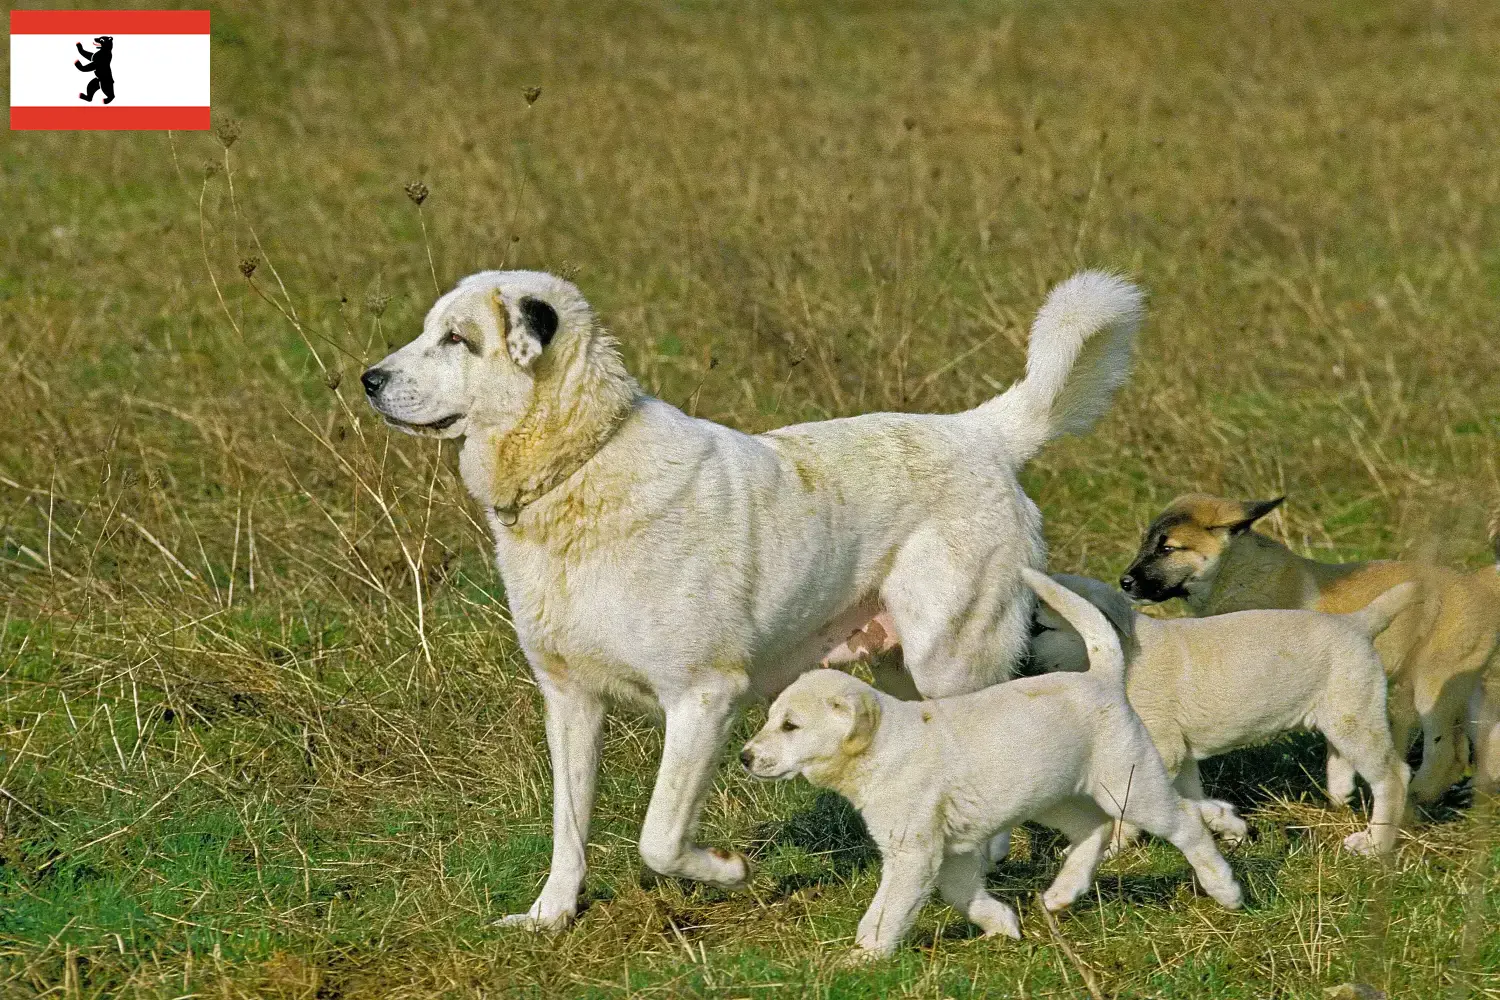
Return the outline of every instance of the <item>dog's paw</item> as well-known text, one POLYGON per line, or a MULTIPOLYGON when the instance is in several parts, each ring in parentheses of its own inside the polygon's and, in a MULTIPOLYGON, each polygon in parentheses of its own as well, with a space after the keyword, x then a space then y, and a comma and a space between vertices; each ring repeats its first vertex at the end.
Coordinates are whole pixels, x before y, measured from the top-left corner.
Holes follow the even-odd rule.
POLYGON ((1003 936, 1018 940, 1022 937, 1018 916, 1013 908, 1003 902, 991 898, 977 901, 971 905, 968 918, 982 929, 984 937, 1003 936))
POLYGON ((536 933, 557 933, 571 925, 575 918, 575 912, 570 910, 548 911, 540 911, 534 906, 531 911, 506 915, 492 922, 492 926, 520 929, 536 933))
POLYGON ((1069 887, 1059 887, 1055 885, 1046 890, 1041 897, 1043 905, 1047 911, 1055 913, 1065 909, 1073 903, 1080 893, 1069 887))
POLYGON ((856 969, 864 967, 889 957, 890 951, 874 947, 857 946, 838 957, 833 964, 836 968, 845 969, 856 969))
POLYGON ((1367 856, 1372 856, 1381 853, 1382 849, 1369 829, 1354 832, 1343 840, 1344 848, 1352 853, 1367 856))
POLYGON ((720 863, 720 869, 713 878, 707 880, 716 886, 727 891, 738 891, 747 888, 752 874, 752 867, 748 858, 739 852, 732 852, 716 847, 707 849, 706 853, 720 863))
POLYGON ((1233 806, 1228 803, 1216 800, 1204 800, 1199 804, 1200 814, 1206 826, 1223 840, 1224 844, 1229 847, 1237 846, 1247 839, 1249 831, 1248 825, 1237 813, 1233 806))

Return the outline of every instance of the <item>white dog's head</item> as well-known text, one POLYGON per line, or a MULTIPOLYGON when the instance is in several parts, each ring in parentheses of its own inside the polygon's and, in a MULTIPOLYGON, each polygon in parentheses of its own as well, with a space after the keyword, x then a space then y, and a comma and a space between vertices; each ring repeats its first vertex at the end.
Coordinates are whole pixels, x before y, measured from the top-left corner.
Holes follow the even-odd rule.
POLYGON ((868 748, 879 725, 881 711, 878 695, 869 685, 843 672, 824 669, 803 674, 772 703, 765 726, 747 743, 740 756, 743 765, 756 777, 773 780, 786 779, 801 774, 822 786, 868 748))
POLYGON ((363 373, 361 380, 372 407, 390 424, 408 433, 445 438, 459 437, 473 429, 509 430, 529 408, 542 357, 570 338, 591 337, 594 327, 592 311, 575 285, 549 274, 529 271, 491 271, 470 275, 432 305, 419 336, 363 373))

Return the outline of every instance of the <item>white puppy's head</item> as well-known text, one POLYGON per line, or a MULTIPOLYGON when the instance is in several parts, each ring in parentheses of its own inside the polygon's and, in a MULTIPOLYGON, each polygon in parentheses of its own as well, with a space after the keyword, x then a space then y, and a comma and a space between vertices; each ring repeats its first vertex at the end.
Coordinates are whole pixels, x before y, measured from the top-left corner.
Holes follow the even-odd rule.
POLYGON ((829 779, 868 748, 879 725, 881 711, 878 696, 872 687, 843 672, 824 669, 803 674, 773 702, 765 725, 744 747, 739 759, 754 776, 771 780, 788 779, 800 774, 818 784, 827 785, 829 779))
POLYGON ((594 328, 592 311, 575 285, 549 274, 529 271, 489 271, 470 275, 433 305, 425 318, 422 334, 363 373, 361 380, 372 407, 391 425, 408 433, 452 439, 479 428, 506 431, 528 410, 542 357, 570 338, 591 336, 594 328))

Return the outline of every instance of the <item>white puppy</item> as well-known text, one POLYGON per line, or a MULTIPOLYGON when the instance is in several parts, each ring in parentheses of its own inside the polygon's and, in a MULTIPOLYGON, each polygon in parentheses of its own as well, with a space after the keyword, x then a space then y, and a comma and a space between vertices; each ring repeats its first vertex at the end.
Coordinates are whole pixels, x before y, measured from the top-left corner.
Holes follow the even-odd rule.
POLYGON ((802 676, 774 701, 765 725, 740 755, 751 774, 771 780, 801 776, 843 795, 858 808, 882 854, 882 878, 874 900, 859 924, 855 947, 864 954, 890 954, 936 885, 944 899, 989 934, 1020 935, 1016 912, 984 890, 985 846, 991 836, 1030 819, 1058 829, 1070 839, 1073 848, 1043 900, 1050 911, 1068 906, 1089 888, 1118 816, 1172 842, 1185 854, 1207 892, 1227 908, 1238 908, 1243 894, 1203 823, 1203 812, 1233 812, 1226 803, 1192 802, 1178 796, 1147 733, 1125 699, 1124 659, 1117 635, 1095 607, 1041 573, 1023 568, 1024 580, 1086 638, 1090 671, 1024 678, 966 695, 923 702, 899 701, 844 673, 823 669, 802 676))
MULTIPOLYGON (((1394 751, 1386 710, 1386 677, 1373 641, 1419 593, 1411 581, 1389 589, 1361 610, 1341 616, 1301 610, 1251 610, 1200 618, 1158 620, 1136 612, 1126 594, 1099 580, 1059 573, 1053 579, 1100 607, 1132 649, 1127 686, 1128 696, 1184 796, 1203 798, 1197 762, 1230 750, 1262 744, 1286 732, 1307 728, 1323 733, 1333 751, 1369 782, 1374 796, 1369 827, 1346 838, 1345 846, 1359 853, 1385 852, 1393 848, 1405 806, 1409 768, 1394 751)), ((1079 632, 1066 619, 1039 607, 1036 621, 1046 629, 1033 640, 1033 658, 1043 670, 1083 670, 1089 662, 1079 632)), ((1350 773, 1347 787, 1329 788, 1331 798, 1342 803, 1354 790, 1350 773)))
POLYGON ((641 834, 641 857, 656 871, 733 887, 748 878, 743 856, 697 846, 692 836, 729 728, 747 697, 772 697, 883 606, 905 640, 905 663, 922 695, 937 696, 975 690, 1009 676, 1028 639, 1032 602, 1017 569, 1044 563, 1039 513, 1016 479, 1020 467, 1050 439, 1089 428, 1126 376, 1141 309, 1140 290, 1109 274, 1081 273, 1053 289, 1032 327, 1025 379, 967 413, 941 415, 877 414, 789 427, 754 436, 690 416, 642 393, 578 288, 550 274, 512 271, 471 275, 431 307, 421 335, 361 376, 371 404, 393 427, 435 437, 465 436, 459 462, 465 486, 487 512, 515 630, 544 697, 554 794, 552 871, 533 906, 514 920, 531 927, 557 927, 573 918, 582 881, 606 699, 625 700, 665 714, 664 754, 641 834))

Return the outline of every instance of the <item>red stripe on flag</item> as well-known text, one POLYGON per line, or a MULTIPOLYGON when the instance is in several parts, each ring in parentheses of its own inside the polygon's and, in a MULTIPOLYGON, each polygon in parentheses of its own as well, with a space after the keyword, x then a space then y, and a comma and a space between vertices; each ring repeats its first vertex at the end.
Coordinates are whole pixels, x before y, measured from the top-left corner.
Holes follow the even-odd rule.
POLYGON ((10 14, 10 34, 208 34, 210 30, 210 12, 206 10, 179 11, 171 10, 12 10, 10 14))
POLYGON ((10 108, 10 129, 15 130, 205 130, 210 128, 210 110, 209 106, 149 107, 20 106, 10 108))

